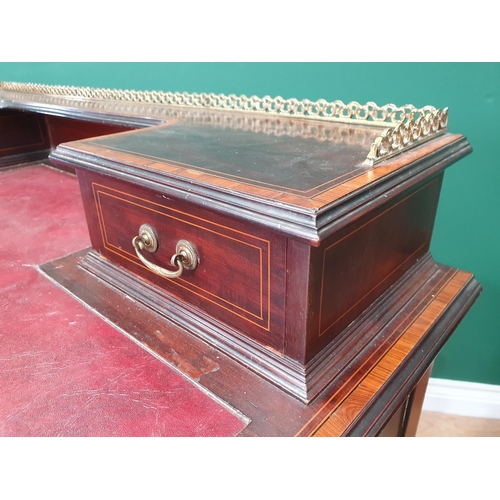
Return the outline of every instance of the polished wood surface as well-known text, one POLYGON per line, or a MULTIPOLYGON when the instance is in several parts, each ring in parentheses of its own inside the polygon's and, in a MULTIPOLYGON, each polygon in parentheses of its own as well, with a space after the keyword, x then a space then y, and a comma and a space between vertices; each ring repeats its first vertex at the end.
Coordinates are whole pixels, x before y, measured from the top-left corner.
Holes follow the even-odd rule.
MULTIPOLYGON (((462 271, 448 271, 436 284, 435 292, 423 311, 401 332, 389 350, 384 353, 376 352, 377 361, 369 372, 349 394, 347 399, 342 398, 342 389, 335 393, 307 423, 301 430, 299 434, 318 436, 341 435, 347 432, 355 419, 367 406, 375 393, 381 389, 389 377, 411 352, 457 293, 470 279, 470 274, 462 271)), ((420 301, 415 308, 421 307, 423 301, 420 301)))
MULTIPOLYGON (((161 126, 62 144, 50 157, 55 163, 77 169, 95 255, 83 262, 88 269, 136 296, 141 296, 153 309, 176 310, 186 328, 212 342, 304 402, 311 402, 337 374, 330 360, 346 327, 424 256, 429 248, 444 168, 471 150, 462 136, 446 134, 404 154, 373 170, 362 166, 367 136, 375 131, 363 126, 364 135, 355 135, 360 126, 329 123, 314 126, 332 131, 328 139, 320 140, 312 133, 292 134, 287 127, 240 129, 237 114, 223 123, 210 121, 204 114, 169 120, 161 126), (160 278, 144 265, 135 254, 131 242, 142 224, 149 224, 160 234, 161 250, 149 257, 153 263, 167 269, 177 241, 189 239, 201 252, 200 267, 175 281, 160 278), (340 193, 341 199, 319 197, 341 185, 350 187, 351 191, 340 193), (122 275, 118 265, 153 286, 122 275), (95 254, 104 257, 102 265, 96 261, 95 254), (301 244, 314 248, 300 250, 301 244), (297 261, 298 253, 306 257, 297 261)), ((308 122, 302 119, 288 119, 287 124, 308 122)))
POLYGON ((107 262, 116 264, 141 278, 139 282, 121 277, 120 271, 111 265, 99 265, 94 258, 83 262, 89 269, 125 289, 134 297, 141 295, 151 307, 168 312, 173 306, 183 315, 193 319, 184 325, 195 333, 202 330, 205 338, 222 346, 243 362, 305 402, 311 401, 336 374, 332 364, 325 361, 331 357, 335 341, 358 316, 426 254, 429 248, 442 177, 434 177, 390 200, 346 228, 325 239, 318 248, 302 249, 303 259, 288 258, 287 251, 295 252, 303 244, 287 239, 262 225, 245 222, 227 213, 223 214, 203 209, 185 200, 167 196, 160 190, 148 189, 79 168, 78 174, 93 247, 107 262), (200 267, 176 280, 163 279, 141 263, 131 244, 142 224, 149 224, 157 231, 160 241, 159 251, 147 256, 151 262, 168 269, 177 241, 187 239, 199 249, 200 267), (293 307, 287 307, 291 294, 293 307), (153 285, 146 289, 143 280, 153 285), (304 317, 296 322, 296 315, 304 317))
POLYGON ((284 352, 284 318, 282 304, 285 293, 285 241, 262 228, 245 225, 234 218, 218 216, 207 211, 193 210, 189 203, 165 198, 159 194, 105 178, 89 172, 79 172, 93 247, 102 255, 152 283, 179 299, 208 314, 216 320, 225 322, 272 349, 284 352), (155 228, 159 236, 159 251, 146 255, 150 261, 165 268, 175 269, 169 264, 177 242, 183 239, 191 241, 199 252, 200 263, 195 271, 185 271, 180 279, 172 280, 164 279, 148 269, 141 263, 132 246, 132 240, 138 233, 140 225, 148 223, 155 228))
POLYGON ((177 317, 174 322, 140 301, 131 301, 128 295, 115 286, 111 286, 81 268, 78 264, 88 255, 87 250, 41 266, 44 273, 121 330, 135 337, 138 342, 176 368, 230 407, 248 417, 250 421, 240 436, 374 436, 379 435, 425 374, 434 358, 479 294, 482 289, 470 273, 432 264, 431 278, 409 284, 407 279, 384 295, 377 307, 361 315, 340 355, 343 364, 337 364, 338 375, 309 406, 302 403, 211 344, 189 334, 177 317), (359 340, 369 335, 373 341, 363 349, 359 350, 359 340))
POLYGON ((310 290, 309 300, 310 318, 309 328, 315 333, 308 350, 307 362, 344 330, 367 307, 427 253, 429 249, 442 179, 442 174, 422 184, 383 204, 344 229, 334 234, 323 242, 319 248, 312 250, 312 267, 309 281, 319 284, 310 290))
POLYGON ((369 169, 361 164, 379 131, 370 126, 329 123, 300 118, 272 118, 231 112, 91 101, 77 102, 51 96, 11 96, 3 115, 8 120, 28 120, 15 128, 0 155, 5 164, 11 164, 10 147, 17 148, 15 161, 28 161, 31 154, 47 155, 54 166, 77 171, 93 249, 44 265, 45 273, 125 332, 252 420, 242 435, 296 435, 305 436, 376 435, 397 427, 397 434, 413 433, 425 374, 436 354, 482 290, 471 274, 434 263, 429 249, 444 169, 472 151, 465 137, 447 132, 369 169), (160 250, 147 258, 167 269, 178 239, 191 239, 201 254, 199 267, 174 281, 161 278, 146 268, 135 254, 131 241, 145 222, 159 233, 160 250), (35 138, 34 123, 41 132, 35 138))

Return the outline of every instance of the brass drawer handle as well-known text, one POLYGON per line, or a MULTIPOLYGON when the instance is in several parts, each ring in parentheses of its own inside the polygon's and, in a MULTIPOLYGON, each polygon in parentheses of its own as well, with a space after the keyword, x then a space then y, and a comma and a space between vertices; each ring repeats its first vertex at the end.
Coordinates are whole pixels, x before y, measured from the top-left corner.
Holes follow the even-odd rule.
POLYGON ((197 266, 199 262, 199 257, 196 248, 191 242, 184 240, 179 240, 176 246, 176 252, 171 259, 171 264, 179 268, 175 271, 170 271, 152 263, 145 259, 141 252, 145 249, 150 252, 155 252, 158 248, 158 238, 155 231, 151 226, 144 224, 139 228, 139 236, 135 236, 132 241, 135 250, 137 255, 143 264, 149 269, 162 277, 171 279, 180 277, 185 269, 190 270, 194 270, 197 266))

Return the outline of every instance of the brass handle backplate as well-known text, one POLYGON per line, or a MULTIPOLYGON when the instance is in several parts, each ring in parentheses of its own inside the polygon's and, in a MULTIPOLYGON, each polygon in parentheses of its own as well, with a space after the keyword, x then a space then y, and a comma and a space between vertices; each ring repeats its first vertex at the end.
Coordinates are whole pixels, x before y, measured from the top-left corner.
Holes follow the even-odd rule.
POLYGON ((158 238, 156 232, 151 226, 144 224, 139 228, 139 235, 133 238, 132 243, 137 255, 143 264, 149 269, 162 277, 172 279, 180 277, 184 270, 194 270, 199 263, 199 257, 195 246, 190 242, 186 240, 179 240, 176 246, 176 251, 170 261, 172 265, 179 268, 175 271, 170 271, 164 268, 150 262, 142 255, 142 251, 146 250, 153 253, 158 249, 158 238))

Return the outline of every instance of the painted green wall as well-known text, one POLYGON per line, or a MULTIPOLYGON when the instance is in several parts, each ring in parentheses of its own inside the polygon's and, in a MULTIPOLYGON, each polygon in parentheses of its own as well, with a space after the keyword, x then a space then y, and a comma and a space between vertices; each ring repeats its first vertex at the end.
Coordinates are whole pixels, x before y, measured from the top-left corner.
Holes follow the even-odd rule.
POLYGON ((449 130, 466 135, 474 149, 474 153, 449 168, 446 172, 431 251, 436 261, 473 272, 484 287, 483 293, 436 360, 433 377, 496 384, 500 384, 500 254, 500 136, 497 124, 500 113, 500 63, 480 63, 0 63, 0 81, 15 81, 129 89, 246 94, 333 100, 403 104, 410 103, 420 107, 427 104, 450 108, 449 130))

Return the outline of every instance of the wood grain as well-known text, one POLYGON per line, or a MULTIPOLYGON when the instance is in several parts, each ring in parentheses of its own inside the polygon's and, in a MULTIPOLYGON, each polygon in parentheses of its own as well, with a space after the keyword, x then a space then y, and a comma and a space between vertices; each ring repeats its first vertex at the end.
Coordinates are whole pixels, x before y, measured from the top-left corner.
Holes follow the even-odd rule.
POLYGON ((49 160, 64 169, 77 169, 93 250, 44 267, 48 275, 135 338, 140 343, 237 407, 256 416, 243 435, 377 435, 391 422, 400 421, 399 432, 410 432, 415 423, 405 415, 415 402, 415 389, 439 350, 482 289, 469 273, 437 265, 428 254, 443 170, 472 150, 465 137, 448 132, 370 169, 361 165, 377 132, 370 127, 329 123, 319 126, 306 119, 274 120, 259 116, 249 123, 245 115, 176 109, 88 102, 89 109, 59 101, 11 101, 15 109, 0 111, 0 118, 23 121, 6 139, 4 161, 27 160, 31 154, 46 154, 46 146, 54 148, 49 160), (200 248, 200 268, 173 282, 151 273, 136 257, 130 241, 144 222, 161 228, 161 249, 149 259, 166 268, 177 239, 190 239, 200 248), (235 393, 243 387, 257 413, 235 393))
MULTIPOLYGON (((120 329, 135 337, 139 343, 169 363, 226 404, 248 417, 250 421, 241 436, 346 435, 378 434, 412 391, 429 367, 434 357, 480 293, 481 288, 470 274, 438 265, 432 279, 420 284, 410 300, 402 289, 397 290, 395 302, 387 302, 384 310, 390 319, 382 322, 378 334, 374 336, 369 348, 360 352, 355 345, 350 347, 353 362, 347 364, 314 402, 306 406, 215 347, 191 335, 152 310, 136 302, 131 302, 126 295, 79 268, 78 264, 88 251, 84 251, 41 266, 43 272, 65 289, 120 329)), ((356 336, 363 335, 363 328, 370 331, 370 325, 363 326, 363 322, 373 323, 373 319, 362 315, 356 336)), ((412 284, 406 283, 406 290, 414 288, 417 282, 416 275, 412 284)))
POLYGON ((452 299, 471 277, 469 273, 462 271, 457 271, 448 277, 436 295, 429 302, 423 312, 412 321, 388 352, 381 357, 376 364, 357 386, 350 392, 348 397, 339 403, 333 408, 313 426, 314 418, 306 425, 308 436, 339 436, 345 434, 353 423, 368 404, 381 390, 384 384, 399 366, 407 358, 440 315, 448 305, 452 299))

